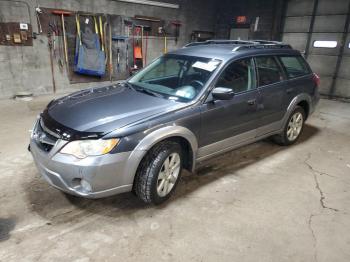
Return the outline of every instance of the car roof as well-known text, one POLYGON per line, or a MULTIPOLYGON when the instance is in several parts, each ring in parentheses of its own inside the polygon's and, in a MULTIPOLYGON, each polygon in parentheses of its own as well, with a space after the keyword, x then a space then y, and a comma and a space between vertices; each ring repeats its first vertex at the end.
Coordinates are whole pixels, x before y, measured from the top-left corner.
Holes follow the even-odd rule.
POLYGON ((201 57, 213 59, 218 59, 223 61, 227 61, 236 58, 244 57, 248 56, 269 55, 300 55, 299 51, 295 50, 289 45, 280 42, 256 40, 254 41, 226 40, 208 40, 210 41, 202 42, 191 43, 182 48, 168 53, 168 54, 201 57))

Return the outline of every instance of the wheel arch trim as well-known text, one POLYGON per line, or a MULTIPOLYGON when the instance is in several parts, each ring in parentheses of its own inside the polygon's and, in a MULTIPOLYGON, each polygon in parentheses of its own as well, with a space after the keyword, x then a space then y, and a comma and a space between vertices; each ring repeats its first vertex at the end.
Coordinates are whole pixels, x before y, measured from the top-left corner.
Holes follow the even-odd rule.
POLYGON ((287 122, 290 115, 296 107, 300 102, 305 101, 307 102, 310 109, 311 109, 312 103, 312 99, 310 95, 306 93, 302 93, 293 98, 293 99, 290 103, 287 109, 287 111, 285 115, 283 120, 283 124, 282 126, 284 127, 286 123, 287 122))
POLYGON ((140 143, 136 146, 134 150, 148 151, 152 147, 159 142, 168 138, 175 137, 181 137, 187 140, 191 146, 193 152, 196 152, 198 148, 198 144, 196 136, 187 128, 180 126, 166 126, 161 128, 154 131, 143 138, 140 143))
POLYGON ((143 138, 131 153, 127 162, 126 169, 130 175, 130 182, 133 183, 136 172, 142 160, 149 150, 155 145, 160 142, 169 138, 175 137, 179 137, 183 138, 188 141, 189 145, 191 146, 192 154, 192 166, 191 171, 194 171, 195 167, 195 163, 196 155, 198 148, 198 144, 197 139, 193 132, 186 128, 181 126, 177 126, 171 125, 173 126, 166 126, 158 129, 150 133, 143 138))

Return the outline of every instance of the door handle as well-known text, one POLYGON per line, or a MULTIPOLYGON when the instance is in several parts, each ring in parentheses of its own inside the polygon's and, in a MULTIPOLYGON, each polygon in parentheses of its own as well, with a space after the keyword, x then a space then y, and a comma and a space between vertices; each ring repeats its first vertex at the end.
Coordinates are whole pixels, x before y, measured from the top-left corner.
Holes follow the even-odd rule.
POLYGON ((293 88, 290 88, 286 90, 287 95, 288 94, 291 94, 293 92, 293 88))
POLYGON ((247 101, 248 105, 255 105, 256 103, 256 99, 252 99, 247 101))

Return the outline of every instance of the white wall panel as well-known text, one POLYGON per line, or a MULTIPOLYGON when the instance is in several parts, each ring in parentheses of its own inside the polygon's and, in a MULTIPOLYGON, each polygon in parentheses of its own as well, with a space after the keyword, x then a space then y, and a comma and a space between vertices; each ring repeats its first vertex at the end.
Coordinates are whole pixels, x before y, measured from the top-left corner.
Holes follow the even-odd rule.
POLYGON ((308 32, 311 19, 311 17, 309 16, 305 16, 303 17, 287 17, 285 21, 284 32, 289 32, 287 33, 294 32, 308 32))
POLYGON ((335 90, 335 91, 334 95, 338 97, 346 98, 350 98, 350 80, 339 78, 338 78, 336 83, 335 90))
POLYGON ((283 37, 282 41, 289 44, 295 49, 300 50, 298 51, 304 52, 306 47, 307 35, 307 33, 285 33, 283 36, 283 37))
POLYGON ((289 0, 288 3, 287 17, 288 16, 294 16, 307 15, 311 15, 313 10, 313 0, 289 0))
POLYGON ((347 0, 319 0, 317 12, 317 14, 321 15, 340 14, 345 13, 347 12, 348 4, 347 0))
MULTIPOLYGON (((348 56, 344 57, 343 56, 342 62, 340 66, 338 77, 342 78, 346 78, 346 79, 350 80, 350 57, 348 56)), ((350 86, 349 87, 350 89, 350 86)))
POLYGON ((319 55, 310 55, 308 59, 308 61, 313 71, 322 76, 333 76, 337 60, 337 56, 319 55))
POLYGON ((326 16, 316 16, 313 32, 343 32, 344 30, 345 23, 346 19, 346 15, 330 15, 326 16))

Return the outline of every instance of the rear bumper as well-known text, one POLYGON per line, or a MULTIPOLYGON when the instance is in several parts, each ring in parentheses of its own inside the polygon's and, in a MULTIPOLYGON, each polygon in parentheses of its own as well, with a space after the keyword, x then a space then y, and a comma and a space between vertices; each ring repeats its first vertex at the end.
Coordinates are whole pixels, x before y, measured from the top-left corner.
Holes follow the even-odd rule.
POLYGON ((30 151, 38 170, 44 179, 52 186, 67 193, 78 196, 89 198, 101 198, 125 192, 131 191, 135 172, 137 166, 132 166, 139 162, 133 161, 135 157, 143 152, 127 152, 115 154, 109 154, 93 157, 88 157, 84 159, 78 159, 73 156, 59 153, 61 147, 59 141, 52 150, 48 153, 43 150, 39 147, 34 139, 31 139, 30 146, 30 151), (87 183, 89 186, 89 191, 82 185, 87 183))
POLYGON ((310 106, 309 115, 313 114, 320 100, 320 96, 319 92, 316 91, 314 95, 314 96, 311 97, 311 102, 310 106))

